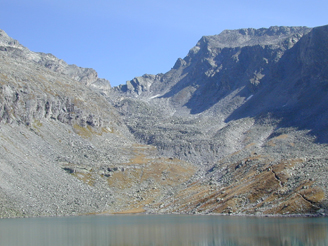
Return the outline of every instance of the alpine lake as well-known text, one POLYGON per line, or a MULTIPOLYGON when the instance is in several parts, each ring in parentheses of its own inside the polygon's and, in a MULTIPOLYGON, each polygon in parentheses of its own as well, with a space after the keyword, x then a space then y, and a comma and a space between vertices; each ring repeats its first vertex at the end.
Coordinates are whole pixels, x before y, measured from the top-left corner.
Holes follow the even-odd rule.
POLYGON ((233 216, 201 215, 120 215, 96 216, 33 218, 0 219, 0 246, 16 246, 23 245, 28 246, 77 245, 82 246, 137 245, 219 245, 328 245, 328 218, 324 217, 255 217, 233 216))

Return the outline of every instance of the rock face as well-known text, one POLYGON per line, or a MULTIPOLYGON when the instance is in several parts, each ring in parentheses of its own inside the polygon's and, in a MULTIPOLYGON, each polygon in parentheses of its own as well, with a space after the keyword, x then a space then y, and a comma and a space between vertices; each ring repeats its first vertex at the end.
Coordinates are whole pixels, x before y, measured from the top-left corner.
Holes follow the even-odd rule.
POLYGON ((184 59, 179 58, 171 70, 164 74, 150 75, 135 78, 123 85, 111 88, 109 82, 98 78, 95 70, 69 65, 52 55, 31 52, 0 30, 0 187, 0 217, 70 215, 75 214, 128 212, 173 213, 280 214, 323 214, 327 212, 327 150, 328 133, 326 125, 328 118, 326 89, 328 82, 328 26, 314 28, 298 27, 275 27, 256 29, 227 30, 218 35, 203 37, 184 59))

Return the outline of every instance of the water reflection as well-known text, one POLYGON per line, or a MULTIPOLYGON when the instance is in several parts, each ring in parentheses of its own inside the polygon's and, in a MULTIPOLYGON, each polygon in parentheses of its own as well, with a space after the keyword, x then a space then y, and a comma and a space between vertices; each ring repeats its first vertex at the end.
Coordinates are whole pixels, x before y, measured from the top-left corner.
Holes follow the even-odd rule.
POLYGON ((267 218, 245 217, 213 216, 158 215, 115 215, 111 216, 97 216, 50 218, 8 219, 0 220, 0 246, 21 245, 31 245, 35 246, 42 245, 74 245, 85 246, 102 245, 106 246, 111 245, 259 245, 263 246, 270 245, 328 245, 328 218, 267 218))

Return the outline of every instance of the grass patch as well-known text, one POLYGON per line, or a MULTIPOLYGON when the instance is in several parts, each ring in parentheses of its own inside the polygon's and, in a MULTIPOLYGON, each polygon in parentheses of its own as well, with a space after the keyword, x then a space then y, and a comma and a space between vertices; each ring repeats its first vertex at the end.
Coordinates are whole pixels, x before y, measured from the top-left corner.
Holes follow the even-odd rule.
POLYGON ((87 127, 83 127, 77 124, 74 124, 73 127, 74 132, 81 136, 81 137, 90 139, 93 135, 102 136, 103 133, 113 133, 113 130, 108 128, 109 127, 103 127, 99 129, 92 128, 92 127, 88 125, 87 127))
POLYGON ((38 128, 43 126, 43 125, 40 121, 35 119, 32 125, 34 126, 32 127, 38 128))
POLYGON ((93 186, 95 182, 95 179, 93 178, 91 173, 87 173, 75 172, 76 173, 72 173, 72 175, 85 183, 91 186, 93 186))
POLYGON ((90 138, 92 137, 92 133, 88 127, 83 127, 77 124, 74 124, 73 126, 74 132, 81 136, 81 137, 86 138, 90 138))

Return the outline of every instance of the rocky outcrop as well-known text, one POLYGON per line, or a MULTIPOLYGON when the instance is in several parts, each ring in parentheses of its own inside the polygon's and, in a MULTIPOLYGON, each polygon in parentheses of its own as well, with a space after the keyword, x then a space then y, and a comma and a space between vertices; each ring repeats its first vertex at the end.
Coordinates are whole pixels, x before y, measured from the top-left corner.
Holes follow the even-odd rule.
POLYGON ((144 75, 140 77, 136 77, 130 81, 127 81, 125 85, 119 85, 118 87, 114 87, 115 90, 119 92, 123 92, 135 97, 140 95, 143 94, 143 95, 149 93, 151 87, 155 80, 156 81, 160 81, 162 76, 162 74, 153 75, 147 74, 144 75))
POLYGON ((40 70, 36 73, 31 69, 22 68, 23 63, 16 67, 15 71, 11 72, 12 68, 5 63, 1 63, 1 67, 0 116, 0 122, 23 124, 29 125, 33 120, 50 119, 57 120, 63 123, 72 125, 77 124, 83 127, 87 125, 94 127, 101 127, 109 123, 112 120, 102 112, 96 113, 94 111, 87 102, 88 92, 82 86, 78 88, 83 94, 78 95, 74 93, 65 92, 66 87, 73 86, 67 78, 63 77, 61 78, 56 75, 48 74, 48 78, 44 77, 44 71, 40 70), (22 81, 17 81, 19 79, 22 81))

